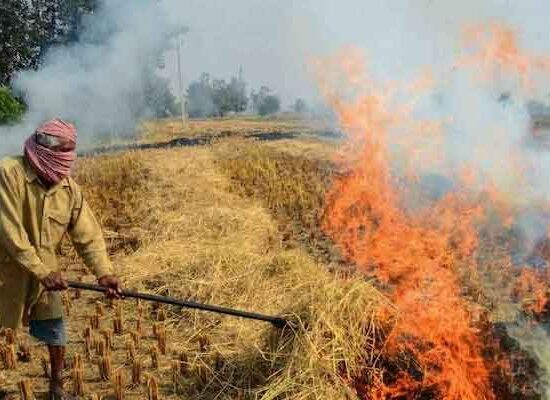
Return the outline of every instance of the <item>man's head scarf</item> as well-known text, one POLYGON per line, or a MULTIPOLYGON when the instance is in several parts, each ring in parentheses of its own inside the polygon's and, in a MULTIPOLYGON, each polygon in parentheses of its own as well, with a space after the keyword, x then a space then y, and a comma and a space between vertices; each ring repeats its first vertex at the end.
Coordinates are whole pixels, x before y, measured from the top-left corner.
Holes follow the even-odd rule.
MULTIPOLYGON (((76 151, 57 151, 41 145, 37 143, 35 133, 29 137, 25 143, 24 152, 26 158, 42 181, 50 185, 56 185, 71 174, 72 167, 76 158, 76 151)), ((71 124, 59 119, 55 119, 46 122, 35 130, 38 132, 71 141, 72 143, 76 144, 77 135, 75 127, 71 124)))

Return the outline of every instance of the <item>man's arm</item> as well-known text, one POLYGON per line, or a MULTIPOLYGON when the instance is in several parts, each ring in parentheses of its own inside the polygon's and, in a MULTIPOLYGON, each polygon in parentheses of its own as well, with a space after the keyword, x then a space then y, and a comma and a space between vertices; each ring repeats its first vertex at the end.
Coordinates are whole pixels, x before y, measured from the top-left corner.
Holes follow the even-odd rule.
POLYGON ((7 252, 10 257, 19 265, 32 273, 40 280, 44 279, 50 272, 38 256, 36 251, 30 242, 26 231, 21 221, 22 209, 21 187, 15 175, 17 171, 9 171, 4 168, 0 167, 0 244, 7 252))
POLYGON ((90 207, 79 190, 76 197, 76 204, 72 212, 72 220, 68 230, 69 234, 78 254, 82 257, 86 265, 91 269, 101 285, 110 289, 108 295, 112 297, 119 297, 121 290, 119 280, 114 276, 112 263, 110 261, 107 252, 105 242, 101 228, 94 215, 90 207))

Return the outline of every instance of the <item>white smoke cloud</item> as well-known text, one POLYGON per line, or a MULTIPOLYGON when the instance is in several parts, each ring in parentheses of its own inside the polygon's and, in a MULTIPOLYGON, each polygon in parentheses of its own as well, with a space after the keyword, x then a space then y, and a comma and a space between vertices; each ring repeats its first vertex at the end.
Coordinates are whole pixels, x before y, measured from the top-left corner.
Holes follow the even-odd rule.
POLYGON ((2 128, 0 134, 4 142, 0 153, 18 152, 25 137, 29 135, 41 121, 58 116, 77 124, 82 143, 88 141, 92 135, 119 134, 131 134, 134 130, 137 120, 147 115, 143 111, 145 104, 142 88, 145 69, 155 69, 157 57, 170 43, 171 34, 178 30, 181 26, 160 3, 144 0, 128 1, 105 0, 97 12, 86 18, 80 42, 67 46, 52 48, 47 54, 39 71, 22 71, 13 83, 14 89, 24 94, 30 109, 19 126, 2 128))

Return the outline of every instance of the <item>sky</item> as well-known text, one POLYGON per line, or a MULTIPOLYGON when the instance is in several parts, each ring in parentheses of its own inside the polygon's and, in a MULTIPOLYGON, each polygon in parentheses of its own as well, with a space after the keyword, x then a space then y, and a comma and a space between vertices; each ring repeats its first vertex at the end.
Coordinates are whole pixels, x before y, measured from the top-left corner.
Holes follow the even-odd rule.
MULTIPOLYGON (((550 11, 548 0, 486 0, 480 1, 468 0, 258 0, 174 0, 166 3, 177 12, 173 15, 189 27, 182 53, 184 83, 197 78, 203 72, 208 72, 217 77, 227 77, 237 74, 241 65, 249 85, 255 88, 265 84, 278 92, 287 104, 291 104, 297 97, 316 98, 316 85, 307 68, 312 57, 331 53, 343 46, 351 45, 364 48, 375 68, 383 75, 391 76, 413 74, 416 66, 420 68, 438 63, 453 56, 458 48, 457 39, 461 29, 467 24, 498 20, 516 27, 529 45, 537 49, 550 49, 550 34, 547 28, 547 16, 550 11)), ((177 73, 174 52, 168 52, 166 59, 166 74, 176 81, 177 73)))
POLYGON ((82 42, 73 46, 50 49, 39 71, 23 71, 13 82, 14 89, 25 94, 29 109, 22 124, 0 129, 0 134, 5 139, 0 154, 18 150, 25 137, 43 120, 58 116, 75 122, 82 133, 84 143, 99 134, 125 135, 132 134, 137 122, 134 110, 143 108, 144 96, 131 96, 143 81, 143 65, 155 65, 159 49, 165 48, 165 69, 158 72, 170 78, 174 92, 178 94, 176 58, 171 33, 183 25, 189 29, 182 46, 182 76, 184 88, 205 71, 214 77, 227 79, 238 74, 241 67, 251 90, 266 85, 282 98, 286 110, 299 98, 304 98, 311 104, 318 104, 320 98, 311 65, 316 57, 329 55, 346 46, 355 46, 364 50, 373 74, 382 80, 411 80, 427 67, 444 71, 460 50, 458 38, 464 26, 493 21, 506 23, 518 30, 521 45, 534 51, 550 54, 550 44, 547 17, 549 9, 548 0, 283 0, 102 0, 102 8, 86 20, 82 42))

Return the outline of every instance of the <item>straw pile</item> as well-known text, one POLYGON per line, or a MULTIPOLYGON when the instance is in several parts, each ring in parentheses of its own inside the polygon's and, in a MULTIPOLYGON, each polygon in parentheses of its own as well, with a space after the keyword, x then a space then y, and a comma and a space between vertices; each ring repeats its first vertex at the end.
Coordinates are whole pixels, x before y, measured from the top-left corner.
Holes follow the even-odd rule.
MULTIPOLYGON (((275 315, 283 315, 293 321, 292 326, 281 331, 267 324, 212 314, 172 308, 162 311, 162 325, 165 329, 166 354, 173 360, 159 367, 166 380, 158 387, 171 387, 181 396, 203 399, 349 399, 357 398, 353 386, 356 378, 369 376, 375 372, 375 362, 383 337, 379 321, 383 312, 386 320, 391 307, 382 295, 359 276, 338 277, 328 272, 326 266, 317 264, 305 250, 284 248, 275 219, 261 203, 235 190, 222 164, 215 162, 224 146, 215 148, 163 150, 81 160, 77 179, 85 188, 88 198, 110 236, 109 242, 114 259, 127 287, 209 303, 275 315)), ((126 325, 142 320, 136 307, 125 307, 126 325)), ((279 188, 292 187, 293 183, 308 176, 288 176, 289 182, 279 183, 279 188)), ((257 158, 258 168, 270 164, 257 158)), ((147 308, 146 312, 159 314, 159 310, 147 308)))

